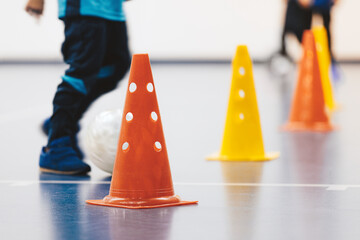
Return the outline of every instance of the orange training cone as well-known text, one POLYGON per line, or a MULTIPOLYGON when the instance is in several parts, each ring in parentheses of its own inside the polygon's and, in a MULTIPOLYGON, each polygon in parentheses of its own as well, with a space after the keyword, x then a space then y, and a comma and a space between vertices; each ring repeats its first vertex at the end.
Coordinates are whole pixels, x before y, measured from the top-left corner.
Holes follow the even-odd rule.
POLYGON ((147 54, 137 54, 133 56, 130 72, 130 75, 123 116, 117 152, 109 195, 101 200, 88 200, 87 203, 91 204, 116 207, 129 208, 154 208, 181 205, 194 204, 198 201, 182 201, 174 192, 167 152, 157 100, 153 82, 151 68, 149 58, 147 54))
POLYGON ((316 48, 314 36, 311 30, 304 31, 302 44, 303 50, 303 55, 299 67, 299 75, 297 85, 293 99, 291 112, 290 113, 289 122, 284 126, 284 130, 295 131, 330 131, 334 129, 333 125, 330 122, 329 117, 325 110, 324 94, 321 80, 316 48))

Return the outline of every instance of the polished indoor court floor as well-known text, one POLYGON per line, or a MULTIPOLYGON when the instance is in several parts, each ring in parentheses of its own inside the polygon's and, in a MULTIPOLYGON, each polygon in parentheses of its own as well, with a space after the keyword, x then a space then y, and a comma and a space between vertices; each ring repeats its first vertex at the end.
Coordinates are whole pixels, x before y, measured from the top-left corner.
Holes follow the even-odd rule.
MULTIPOLYGON (((186 240, 264 239, 283 240, 296 239, 360 240, 360 115, 359 108, 360 96, 359 65, 341 65, 344 79, 336 88, 336 97, 342 108, 333 117, 333 122, 338 126, 338 130, 330 133, 280 133, 279 128, 287 119, 297 71, 282 79, 270 75, 265 65, 254 65, 254 74, 265 147, 267 151, 281 151, 281 158, 268 162, 244 162, 224 163, 204 160, 206 156, 219 150, 224 126, 231 76, 231 64, 153 64, 152 68, 176 194, 180 195, 184 200, 199 200, 197 205, 141 210, 134 210, 86 205, 85 200, 102 198, 109 193, 110 176, 93 166, 93 171, 87 176, 77 177, 43 174, 38 171, 38 159, 41 146, 46 143, 46 137, 40 132, 40 124, 51 112, 51 103, 59 78, 66 66, 60 64, 36 65, 0 65, 0 193, 0 239, 132 239, 163 240, 167 239, 186 240)), ((123 107, 127 80, 124 80, 117 90, 103 97, 95 103, 82 121, 83 130, 96 114, 106 110, 123 107)), ((80 140, 85 136, 82 130, 80 140)))

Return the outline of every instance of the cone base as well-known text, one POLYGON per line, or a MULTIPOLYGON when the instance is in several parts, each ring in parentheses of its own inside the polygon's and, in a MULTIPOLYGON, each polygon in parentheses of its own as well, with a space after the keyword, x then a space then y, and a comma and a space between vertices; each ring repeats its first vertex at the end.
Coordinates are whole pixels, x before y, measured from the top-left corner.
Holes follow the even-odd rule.
POLYGON ((134 209, 146 209, 153 208, 168 207, 184 205, 196 204, 199 202, 197 201, 182 201, 179 196, 174 196, 167 198, 155 198, 144 200, 139 201, 135 201, 130 199, 126 199, 108 196, 107 195, 104 199, 100 200, 87 200, 86 203, 94 205, 123 208, 134 209))
POLYGON ((330 123, 319 123, 307 124, 300 122, 290 122, 282 126, 281 130, 286 131, 301 131, 320 132, 328 132, 332 131, 336 129, 337 128, 330 123))
POLYGON ((253 156, 249 157, 239 156, 231 156, 221 155, 218 153, 206 157, 207 160, 224 161, 266 161, 272 160, 277 158, 281 155, 280 154, 279 152, 271 152, 269 153, 265 153, 265 155, 261 156, 253 156))

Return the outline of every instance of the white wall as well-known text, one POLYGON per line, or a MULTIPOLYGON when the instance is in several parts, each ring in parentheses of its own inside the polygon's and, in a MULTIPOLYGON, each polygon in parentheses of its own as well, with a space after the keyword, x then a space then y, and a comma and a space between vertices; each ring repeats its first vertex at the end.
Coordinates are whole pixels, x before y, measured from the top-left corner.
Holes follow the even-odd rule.
MULTIPOLYGON (((283 0, 144 0, 132 0, 125 3, 132 52, 148 52, 152 59, 230 59, 237 44, 247 44, 249 48, 253 58, 262 59, 267 57, 278 48, 280 39, 284 11, 283 0)), ((0 44, 0 60, 61 59, 60 46, 63 39, 63 23, 57 19, 57 0, 46 0, 45 16, 38 23, 23 11, 26 0, 16 0, 10 1, 0 0, 0 27, 1 31, 0 44)), ((360 0, 340 0, 340 5, 335 9, 333 18, 334 48, 339 58, 360 58, 360 28, 357 26, 360 22, 358 11, 360 7, 360 0)))
POLYGON ((338 0, 339 4, 337 8, 334 8, 334 14, 332 30, 333 32, 334 50, 339 58, 350 58, 360 59, 360 26, 359 28, 360 20, 360 16, 359 12, 360 8, 360 0, 338 0))
POLYGON ((46 10, 45 15, 42 20, 38 23, 24 12, 26 0, 13 0, 9 1, 5 0, 0 0, 0 60, 9 59, 45 59, 50 58, 52 59, 60 57, 60 45, 63 40, 63 28, 61 23, 57 18, 57 0, 47 0, 46 10))

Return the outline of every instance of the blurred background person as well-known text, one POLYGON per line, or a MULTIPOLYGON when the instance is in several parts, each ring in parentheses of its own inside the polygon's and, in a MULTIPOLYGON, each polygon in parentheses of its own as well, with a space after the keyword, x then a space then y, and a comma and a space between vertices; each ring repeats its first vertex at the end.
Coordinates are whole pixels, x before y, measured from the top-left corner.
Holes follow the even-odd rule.
POLYGON ((326 29, 328 37, 329 49, 331 57, 331 61, 335 67, 336 63, 335 58, 332 49, 331 24, 331 11, 337 0, 285 0, 286 4, 286 9, 285 16, 284 25, 281 38, 281 46, 280 51, 272 56, 270 60, 273 72, 282 74, 288 72, 288 65, 294 61, 294 57, 290 55, 288 48, 286 38, 289 34, 293 34, 297 39, 299 44, 301 43, 304 30, 311 29, 313 22, 314 16, 320 16, 322 23, 326 29), (283 64, 283 68, 279 66, 283 64))

